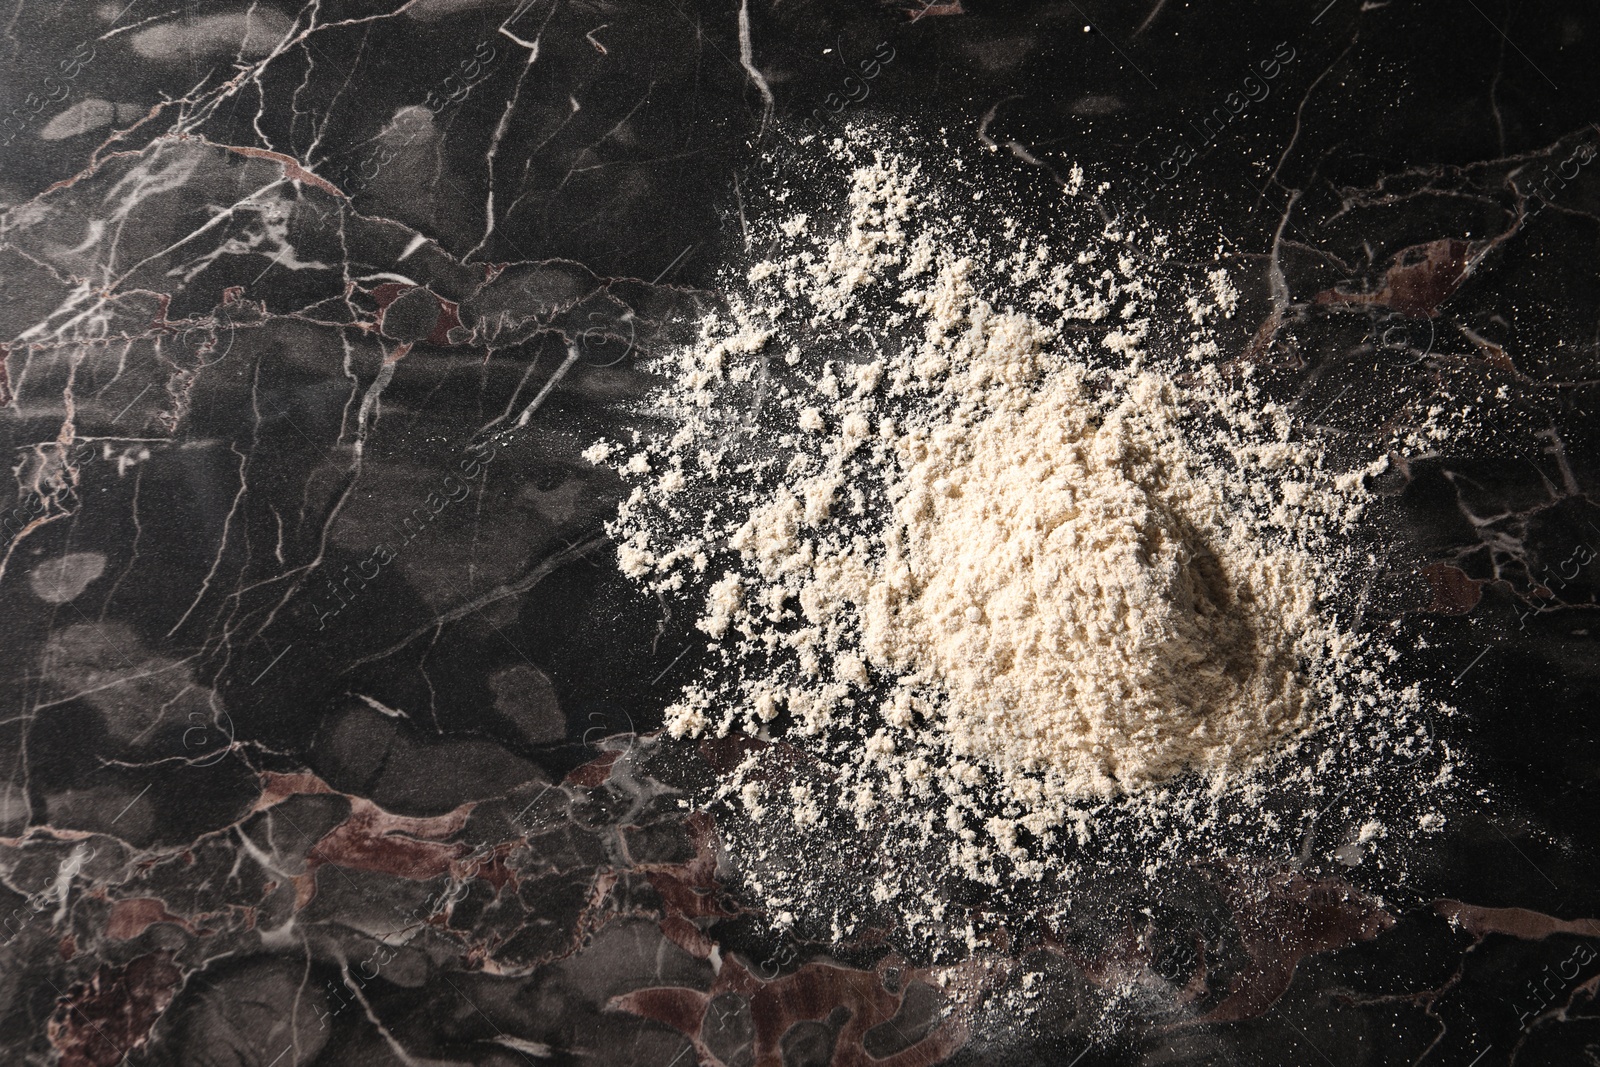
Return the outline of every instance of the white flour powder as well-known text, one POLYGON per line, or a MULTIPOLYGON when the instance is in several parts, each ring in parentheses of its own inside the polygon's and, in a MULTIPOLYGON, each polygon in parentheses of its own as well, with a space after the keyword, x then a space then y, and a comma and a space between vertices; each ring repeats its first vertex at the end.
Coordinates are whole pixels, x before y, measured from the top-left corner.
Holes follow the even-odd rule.
POLYGON ((997 397, 986 417, 943 425, 911 448, 882 561, 850 596, 863 612, 863 646, 874 665, 945 687, 944 722, 958 753, 1030 771, 1057 770, 1076 791, 1135 787, 1184 771, 1230 770, 1308 724, 1310 696, 1305 668, 1339 647, 1339 635, 1316 617, 1316 568, 1294 549, 1261 545, 1255 530, 1235 529, 1230 487, 1185 440, 1178 396, 1170 381, 1148 374, 1130 377, 1108 412, 1084 394, 1081 372, 1072 368, 1026 395, 997 397))
MULTIPOLYGON (((724 790, 749 818, 836 840, 840 820, 877 835, 867 892, 901 924, 976 944, 974 928, 956 929, 927 873, 943 864, 989 886, 1062 873, 1071 843, 1120 836, 1148 872, 1184 854, 1159 827, 1175 818, 1195 842, 1220 834, 1268 839, 1284 817, 1260 802, 1270 764, 1292 808, 1311 803, 1356 722, 1385 724, 1360 735, 1367 751, 1414 751, 1421 698, 1415 689, 1390 692, 1324 595, 1361 561, 1340 537, 1361 516, 1363 470, 1339 474, 1245 374, 1225 383, 1211 323, 1232 314, 1239 296, 1221 270, 1186 278, 1159 257, 1161 242, 1082 227, 1066 251, 1024 235, 1018 222, 966 208, 903 159, 869 149, 861 136, 834 142, 815 180, 848 174, 848 212, 773 210, 751 230, 768 247, 725 312, 702 322, 698 341, 659 360, 664 385, 648 414, 667 417, 668 432, 627 447, 602 441, 586 455, 614 467, 634 486, 613 526, 623 570, 657 593, 692 603, 717 664, 668 711, 671 735, 746 733, 795 745, 815 763, 778 772, 754 752, 724 790)), ((827 920, 840 937, 871 907, 831 882, 827 861, 779 857, 770 834, 753 829, 744 858, 747 880, 774 904, 827 920)))

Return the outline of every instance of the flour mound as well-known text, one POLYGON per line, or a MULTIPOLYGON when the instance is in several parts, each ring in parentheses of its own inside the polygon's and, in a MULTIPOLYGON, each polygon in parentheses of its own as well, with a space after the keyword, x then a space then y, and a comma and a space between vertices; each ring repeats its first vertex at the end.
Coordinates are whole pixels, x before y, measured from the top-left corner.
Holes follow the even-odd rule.
POLYGON ((894 518, 903 534, 875 575, 862 643, 875 664, 944 685, 950 695, 943 719, 958 752, 1030 771, 1054 770, 1086 791, 1135 787, 1188 770, 1223 771, 1265 751, 1307 722, 1309 690, 1302 679, 1300 639, 1315 624, 1310 569, 1285 552, 1264 550, 1231 534, 1226 496, 1194 466, 1195 451, 1177 430, 1178 400, 1171 383, 1148 373, 1139 377, 1122 403, 1101 418, 1076 372, 969 425, 947 426, 927 437, 904 478, 894 518))
POLYGON ((694 799, 716 814, 741 891, 768 906, 777 924, 826 941, 892 928, 938 955, 976 952, 1017 907, 1051 921, 1069 914, 1080 883, 1114 868, 1156 884, 1218 857, 1297 855, 1313 837, 1340 842, 1383 811, 1385 825, 1416 824, 1454 769, 1428 724, 1452 710, 1385 676, 1396 655, 1372 632, 1356 633, 1362 583, 1379 562, 1359 535, 1369 475, 1384 470, 1385 455, 1333 462, 1322 440, 1259 382, 1253 365, 1224 354, 1224 325, 1240 303, 1226 270, 1182 265, 1159 233, 1125 234, 1073 201, 1031 232, 948 151, 933 182, 869 128, 789 158, 747 213, 750 257, 691 337, 647 362, 658 386, 639 407, 638 431, 587 450, 628 485, 611 530, 621 570, 666 608, 662 632, 703 647, 704 663, 664 711, 667 738, 703 738, 734 765, 694 799))

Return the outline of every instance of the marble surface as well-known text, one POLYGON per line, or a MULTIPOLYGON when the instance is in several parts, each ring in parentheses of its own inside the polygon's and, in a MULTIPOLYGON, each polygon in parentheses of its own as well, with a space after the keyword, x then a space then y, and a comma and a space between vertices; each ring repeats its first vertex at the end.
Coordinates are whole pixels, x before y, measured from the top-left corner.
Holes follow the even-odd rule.
POLYGON ((1599 332, 1600 128, 1592 124, 1600 24, 1585 4, 1313 0, 1274 3, 672 0, 313 0, 307 4, 7 1, 0 16, 0 430, 7 459, 0 575, 0 1059, 14 1064, 887 1064, 1575 1064, 1600 1062, 1600 868, 1596 861, 1599 332), (1404 899, 1304 861, 1335 846, 1308 827, 1302 855, 1198 870, 1184 907, 1095 886, 1071 929, 1010 920, 1008 947, 935 974, 892 932, 840 947, 772 937, 761 913, 719 879, 717 823, 682 800, 720 773, 728 753, 653 737, 687 640, 615 573, 602 527, 620 487, 577 455, 598 434, 624 431, 645 380, 634 365, 713 301, 766 147, 855 116, 937 130, 1045 198, 1068 166, 1082 165, 1105 211, 1159 224, 1189 261, 1227 265, 1243 292, 1232 356, 1254 361, 1336 438, 1359 444, 1434 409, 1474 414, 1473 433, 1386 476, 1380 487, 1396 561, 1370 582, 1370 623, 1400 627, 1407 669, 1463 708, 1440 737, 1471 757, 1482 800, 1415 851, 1404 899), (1001 1007, 1025 971, 1047 976, 1029 1020, 1001 1007))

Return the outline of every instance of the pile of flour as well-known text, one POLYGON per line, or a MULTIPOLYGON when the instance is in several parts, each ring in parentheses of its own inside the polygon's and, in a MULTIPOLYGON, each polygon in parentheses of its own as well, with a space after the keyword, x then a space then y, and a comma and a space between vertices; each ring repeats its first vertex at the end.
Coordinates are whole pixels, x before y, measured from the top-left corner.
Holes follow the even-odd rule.
MULTIPOLYGON (((895 923, 951 933, 946 903, 923 875, 942 864, 990 887, 1061 873, 1067 845, 1113 835, 1135 850, 1175 811, 1195 843, 1213 832, 1239 839, 1285 832, 1282 812, 1259 802, 1270 778, 1292 808, 1322 793, 1318 778, 1349 745, 1349 722, 1385 723, 1362 734, 1367 753, 1416 751, 1423 703, 1417 689, 1389 689, 1376 666, 1380 650, 1351 633, 1325 595, 1362 560, 1343 536, 1361 517, 1366 469, 1333 470, 1284 409, 1259 393, 1246 366, 1225 378, 1213 324, 1233 314, 1239 297, 1223 271, 1182 272, 1161 255, 1161 238, 1135 238, 1078 220, 1065 248, 1037 238, 957 181, 936 185, 914 164, 859 132, 827 144, 803 184, 826 206, 830 182, 843 186, 845 209, 791 207, 782 189, 750 227, 758 255, 723 310, 700 323, 698 339, 654 361, 663 384, 642 413, 666 431, 596 444, 585 457, 614 467, 632 486, 612 527, 621 568, 651 592, 692 606, 714 662, 667 711, 671 736, 744 734, 804 753, 811 764, 777 766, 754 749, 721 793, 749 821, 746 879, 789 921, 808 910, 844 937, 865 914, 822 860, 777 856, 770 823, 835 841, 842 826, 874 832, 877 872, 863 891, 896 907, 895 923)), ((1168 840, 1135 858, 1149 872, 1183 854, 1168 840)))
POLYGON ((1079 792, 1135 788, 1189 770, 1207 773, 1234 769, 1308 724, 1313 701, 1306 667, 1342 652, 1344 637, 1317 616, 1315 584, 1320 568, 1293 547, 1262 544, 1252 529, 1237 525, 1233 489, 1186 440, 1179 394, 1170 381, 1148 372, 1122 380, 1113 407, 1085 396, 1082 368, 1068 367, 1026 394, 995 397, 982 419, 948 423, 907 448, 894 486, 898 497, 880 561, 866 569, 865 580, 840 591, 863 616, 862 645, 871 664, 945 689, 942 723, 958 753, 1029 771, 1055 771, 1079 792))

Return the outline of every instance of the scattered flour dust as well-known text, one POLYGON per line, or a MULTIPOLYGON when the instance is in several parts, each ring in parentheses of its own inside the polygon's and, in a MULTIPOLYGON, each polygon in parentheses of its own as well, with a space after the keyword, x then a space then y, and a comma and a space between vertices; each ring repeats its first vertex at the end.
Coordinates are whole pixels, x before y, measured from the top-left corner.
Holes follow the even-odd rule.
POLYGON ((1153 876, 1201 850, 1271 848, 1296 841, 1325 794, 1364 773, 1370 804, 1346 809, 1359 827, 1384 803, 1409 804, 1452 773, 1426 726, 1421 692, 1388 684, 1381 669, 1394 654, 1348 628, 1335 601, 1342 579, 1371 561, 1354 547, 1369 468, 1338 471, 1242 368, 1225 377, 1214 325, 1233 314, 1239 295, 1223 270, 1186 274, 1163 256, 1160 235, 1140 241, 1085 218, 1062 220, 1045 242, 1002 214, 979 214, 954 176, 943 186, 860 131, 826 145, 802 186, 819 197, 799 211, 781 188, 752 225, 751 246, 766 250, 692 342, 660 358, 648 414, 668 427, 655 437, 596 444, 585 457, 612 466, 633 486, 612 527, 621 568, 650 591, 691 607, 713 663, 667 712, 671 736, 747 737, 746 755, 716 798, 741 820, 728 834, 746 883, 789 921, 836 940, 872 924, 919 932, 957 952, 983 944, 983 923, 951 903, 958 882, 1020 897, 1037 887, 1063 908, 1074 869, 1113 862, 1153 876))

